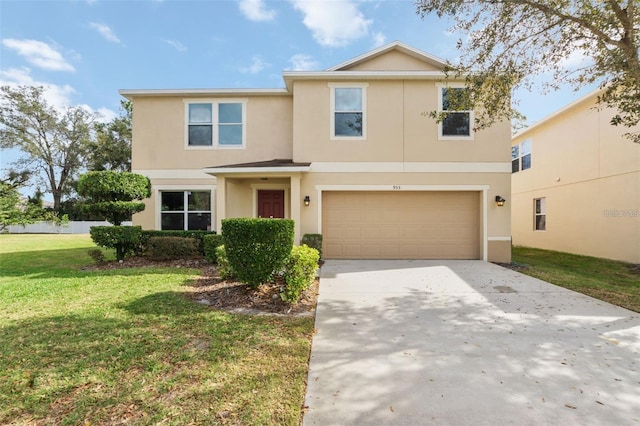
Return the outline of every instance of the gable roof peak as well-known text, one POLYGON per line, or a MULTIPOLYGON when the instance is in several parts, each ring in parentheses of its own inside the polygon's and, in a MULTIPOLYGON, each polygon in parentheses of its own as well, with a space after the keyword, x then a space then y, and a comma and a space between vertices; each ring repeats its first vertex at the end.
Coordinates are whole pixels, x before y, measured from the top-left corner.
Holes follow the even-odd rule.
POLYGON ((396 50, 420 60, 424 61, 440 69, 444 69, 446 65, 446 61, 440 58, 396 40, 392 42, 377 48, 325 70, 326 71, 343 71, 391 51, 396 50))

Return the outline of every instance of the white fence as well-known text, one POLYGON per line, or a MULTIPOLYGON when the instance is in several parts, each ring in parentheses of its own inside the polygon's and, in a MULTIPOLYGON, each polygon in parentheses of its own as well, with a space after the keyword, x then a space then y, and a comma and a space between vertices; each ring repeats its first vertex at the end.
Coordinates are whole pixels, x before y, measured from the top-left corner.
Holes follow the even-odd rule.
MULTIPOLYGON (((12 234, 29 233, 40 234, 88 234, 91 226, 109 226, 110 224, 105 221, 71 221, 66 225, 58 226, 50 222, 39 222, 25 226, 17 225, 12 225, 8 227, 8 232, 12 234)), ((127 226, 133 225, 131 221, 127 222, 123 222, 122 225, 127 226)))

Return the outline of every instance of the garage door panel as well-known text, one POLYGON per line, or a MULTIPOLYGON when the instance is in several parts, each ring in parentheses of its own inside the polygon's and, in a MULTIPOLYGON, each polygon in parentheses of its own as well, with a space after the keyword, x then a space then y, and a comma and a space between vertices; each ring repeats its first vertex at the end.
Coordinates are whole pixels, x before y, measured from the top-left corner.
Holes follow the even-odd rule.
POLYGON ((479 197, 478 192, 327 192, 323 193, 323 212, 324 258, 388 258, 479 259, 480 247, 479 220, 479 197))

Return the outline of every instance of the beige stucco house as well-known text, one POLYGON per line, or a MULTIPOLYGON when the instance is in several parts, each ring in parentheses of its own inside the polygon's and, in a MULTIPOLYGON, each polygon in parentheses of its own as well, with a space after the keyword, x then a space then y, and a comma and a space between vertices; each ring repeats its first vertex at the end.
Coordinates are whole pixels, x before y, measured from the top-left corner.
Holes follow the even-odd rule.
POLYGON ((640 146, 621 136, 630 129, 609 125, 614 111, 595 107, 599 91, 595 91, 515 135, 512 144, 512 223, 514 244, 626 261, 640 264, 640 146))
POLYGON ((133 101, 133 171, 150 177, 154 190, 145 211, 134 216, 134 223, 149 229, 220 229, 224 217, 282 217, 294 219, 296 243, 306 233, 323 233, 325 258, 481 259, 506 262, 510 260, 510 123, 502 123, 481 131, 472 131, 473 111, 454 112, 440 125, 423 113, 447 108, 447 94, 463 85, 444 81, 444 61, 396 41, 324 71, 284 72, 285 89, 122 90, 120 94, 133 101), (504 206, 497 206, 496 197, 508 199, 504 206))

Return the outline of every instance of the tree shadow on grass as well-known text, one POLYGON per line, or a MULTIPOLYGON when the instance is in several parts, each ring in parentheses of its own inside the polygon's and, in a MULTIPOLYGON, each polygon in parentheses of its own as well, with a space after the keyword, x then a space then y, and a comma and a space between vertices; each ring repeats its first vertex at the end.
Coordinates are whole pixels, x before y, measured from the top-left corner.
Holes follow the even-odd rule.
MULTIPOLYGON (((129 411, 145 416, 144 424, 163 420, 163 414, 174 407, 181 409, 179 401, 170 401, 177 395, 199 387, 199 376, 214 374, 221 364, 231 363, 246 356, 247 342, 262 341, 265 331, 274 329, 270 321, 216 312, 194 304, 178 292, 163 292, 142 297, 130 303, 117 306, 126 312, 122 315, 106 310, 102 312, 33 318, 15 321, 0 330, 0 425, 35 421, 54 424, 68 423, 79 424, 89 420, 93 423, 109 422, 121 415, 118 411, 120 406, 134 407, 129 411)), ((215 387, 203 393, 201 402, 214 411, 208 422, 214 422, 216 411, 223 402, 215 399, 215 387)))
POLYGON ((125 266, 106 269, 87 269, 94 265, 87 253, 87 248, 75 248, 73 249, 62 249, 4 253, 0 254, 0 277, 20 277, 26 279, 59 278, 94 276, 133 275, 144 269, 144 273, 157 274, 165 274, 168 267, 161 263, 148 267, 128 267, 127 260, 123 261, 125 266))

